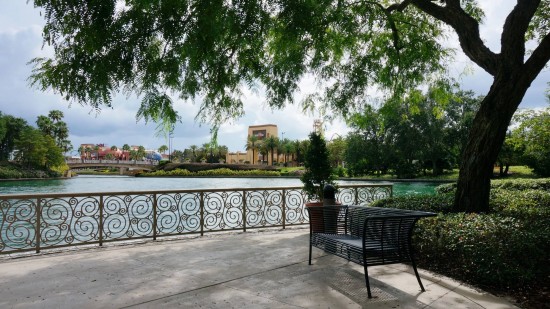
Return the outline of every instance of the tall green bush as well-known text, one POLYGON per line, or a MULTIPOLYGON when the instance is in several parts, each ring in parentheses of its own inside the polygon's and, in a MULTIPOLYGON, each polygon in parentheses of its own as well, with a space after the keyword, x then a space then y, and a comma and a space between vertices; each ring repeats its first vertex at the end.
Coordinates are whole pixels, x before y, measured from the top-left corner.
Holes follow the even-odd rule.
POLYGON ((503 291, 513 291, 520 288, 535 288, 539 286, 547 286, 550 281, 550 209, 550 179, 493 181, 490 200, 491 212, 487 214, 474 214, 452 213, 454 184, 442 185, 437 190, 438 194, 432 195, 396 197, 376 202, 373 206, 431 211, 440 213, 437 217, 423 219, 419 221, 415 235, 415 244, 418 251, 419 265, 423 267, 484 288, 503 291))

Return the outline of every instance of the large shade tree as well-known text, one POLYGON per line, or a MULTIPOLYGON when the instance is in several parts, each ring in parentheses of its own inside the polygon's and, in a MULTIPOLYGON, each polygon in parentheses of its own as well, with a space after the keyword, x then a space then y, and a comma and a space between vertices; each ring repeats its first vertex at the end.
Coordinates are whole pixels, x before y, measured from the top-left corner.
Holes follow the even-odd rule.
POLYGON ((268 103, 273 107, 280 107, 291 101, 300 79, 309 73, 325 82, 326 87, 318 96, 309 96, 304 103, 322 103, 324 108, 346 114, 368 103, 367 91, 371 85, 398 101, 404 98, 408 89, 434 80, 445 71, 451 52, 440 45, 451 30, 457 34, 461 49, 475 63, 494 77, 493 83, 476 115, 463 156, 455 204, 456 210, 481 211, 488 209, 489 185, 492 168, 504 139, 509 122, 530 85, 550 59, 550 26, 548 19, 550 0, 519 0, 506 19, 502 30, 500 52, 491 51, 480 37, 479 28, 483 15, 475 0, 381 0, 377 1, 347 0, 232 0, 143 1, 137 0, 34 0, 35 6, 44 8, 46 23, 43 34, 45 42, 54 47, 54 58, 35 58, 32 82, 44 89, 53 88, 67 99, 94 107, 111 106, 113 94, 122 91, 139 94, 143 99, 137 118, 164 122, 168 128, 180 118, 169 94, 174 93, 185 99, 200 99, 201 105, 198 120, 211 120, 214 128, 227 119, 243 115, 242 86, 255 88, 258 82, 264 86, 268 103), (530 54, 526 53, 526 43, 529 39, 533 42, 530 54))

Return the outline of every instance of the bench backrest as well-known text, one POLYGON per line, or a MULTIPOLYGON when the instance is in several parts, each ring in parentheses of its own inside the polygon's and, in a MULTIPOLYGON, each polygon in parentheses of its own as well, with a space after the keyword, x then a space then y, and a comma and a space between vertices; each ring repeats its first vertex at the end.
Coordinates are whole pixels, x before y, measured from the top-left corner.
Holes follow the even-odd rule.
POLYGON ((346 234, 346 226, 347 206, 314 206, 312 207, 307 207, 308 215, 309 213, 310 230, 313 233, 342 234, 346 234))

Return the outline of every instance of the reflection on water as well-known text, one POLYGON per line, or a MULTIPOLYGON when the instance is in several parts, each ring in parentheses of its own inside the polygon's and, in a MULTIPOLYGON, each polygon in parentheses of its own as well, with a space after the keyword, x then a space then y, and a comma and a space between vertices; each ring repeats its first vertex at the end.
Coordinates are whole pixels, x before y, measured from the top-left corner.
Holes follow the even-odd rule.
MULTIPOLYGON (((286 187, 303 186, 298 178, 147 178, 120 176, 108 176, 82 175, 71 179, 6 181, 0 181, 0 194, 58 193, 95 192, 135 191, 156 190, 173 190, 206 189, 245 188, 274 187, 286 187)), ((433 194, 438 183, 420 182, 395 182, 393 191, 395 196, 407 194, 433 194)), ((382 182, 362 181, 338 181, 342 184, 354 184, 377 183, 382 182)))

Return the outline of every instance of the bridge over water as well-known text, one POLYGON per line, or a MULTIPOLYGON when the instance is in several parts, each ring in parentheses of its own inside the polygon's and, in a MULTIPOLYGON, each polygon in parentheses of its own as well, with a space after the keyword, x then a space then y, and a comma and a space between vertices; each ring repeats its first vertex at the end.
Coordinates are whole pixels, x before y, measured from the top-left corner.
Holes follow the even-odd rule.
POLYGON ((152 170, 157 164, 158 166, 158 161, 147 161, 125 160, 84 160, 77 159, 73 160, 67 160, 66 162, 71 170, 85 168, 85 169, 102 168, 118 168, 122 176, 125 171, 132 169, 147 170, 152 170))

